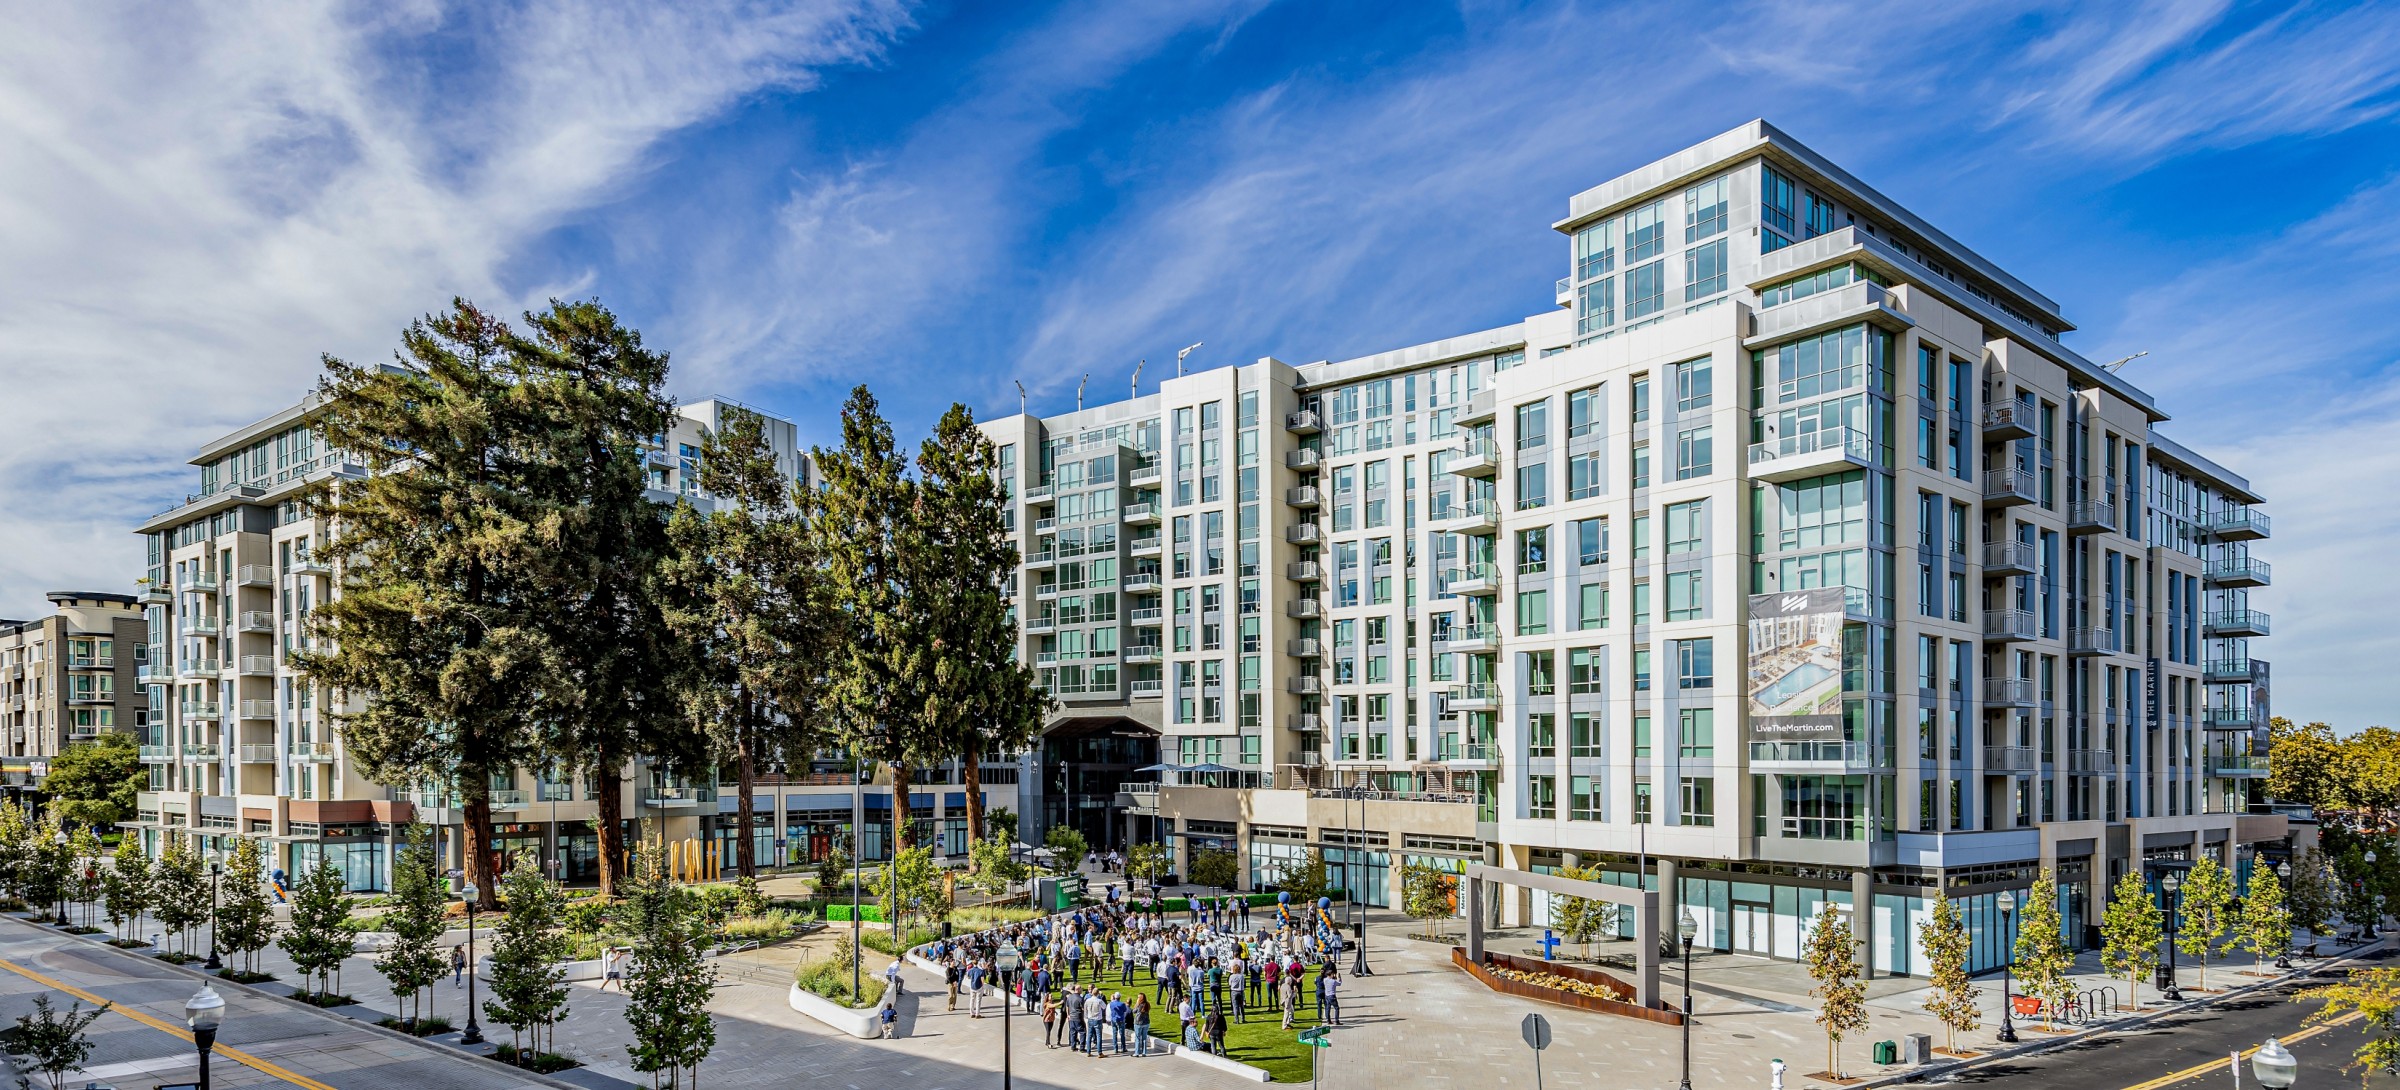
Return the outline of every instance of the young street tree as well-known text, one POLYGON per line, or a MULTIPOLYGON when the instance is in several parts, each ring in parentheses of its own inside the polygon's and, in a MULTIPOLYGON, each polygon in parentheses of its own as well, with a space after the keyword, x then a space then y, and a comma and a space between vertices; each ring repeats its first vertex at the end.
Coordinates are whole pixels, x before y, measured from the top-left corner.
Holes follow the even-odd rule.
POLYGON ((1191 859, 1188 878, 1192 883, 1220 890, 1228 890, 1239 882, 1239 861, 1232 851, 1221 849, 1204 849, 1195 853, 1191 859))
POLYGON ((1869 1023, 1865 1006, 1866 986, 1857 966, 1854 935, 1839 909, 1830 902, 1824 902, 1812 926, 1801 955, 1814 984, 1809 995, 1821 1003, 1815 1021, 1824 1028, 1828 1047, 1827 1073, 1844 1078, 1838 1062, 1838 1045, 1847 1035, 1867 1030, 1869 1023))
POLYGON ((933 862, 929 847, 903 849, 880 870, 870 888, 897 936, 906 936, 908 921, 920 919, 936 922, 949 917, 950 901, 944 894, 940 869, 933 862))
POLYGON ((441 940, 446 932, 446 901, 429 828, 421 823, 412 823, 404 832, 392 869, 390 903, 380 923, 393 937, 380 952, 375 968, 387 979, 393 995, 404 1004, 405 1020, 413 1030, 426 1016, 425 995, 448 971, 441 940))
POLYGON ((105 847, 97 831, 92 826, 81 826, 71 835, 70 850, 72 861, 72 875, 69 883, 70 897, 82 907, 81 925, 96 930, 92 924, 93 908, 104 892, 103 859, 105 847))
POLYGON ((302 998, 330 996, 338 986, 338 973, 342 963, 352 950, 352 933, 346 924, 347 910, 343 897, 344 885, 340 868, 321 860, 304 870, 292 891, 289 929, 277 942, 301 974, 302 998))
POLYGON ((2208 853, 2202 852, 2183 877, 2179 896, 2176 946, 2181 953, 2199 959, 2199 990, 2206 991, 2207 959, 2227 932, 2236 900, 2231 874, 2208 853))
POLYGON ((1975 1030, 1980 1024, 1979 992, 1967 970, 1971 938, 1956 905, 1946 897, 1937 893, 1921 940, 1930 969, 1930 988, 1922 1006, 1945 1027, 1944 1051, 1957 1053, 1956 1034, 1975 1030))
POLYGON ((2267 958, 2282 956, 2288 947, 2291 930, 2291 915, 2284 901, 2282 887, 2270 867, 2254 865, 2246 894, 2241 903, 2237 934, 2233 946, 2253 952, 2257 965, 2262 966, 2267 958))
POLYGON ((895 851, 915 845, 910 793, 916 769, 953 754, 952 744, 928 718, 929 680, 937 663, 935 603, 917 595, 910 580, 926 571, 916 484, 905 476, 907 465, 872 394, 863 385, 854 390, 842 411, 842 445, 836 449, 817 448, 814 459, 825 484, 808 522, 814 548, 824 564, 833 615, 844 620, 826 702, 845 742, 857 757, 886 764, 891 771, 895 851))
POLYGON ((1008 536, 1009 483, 1000 480, 998 452, 963 404, 952 404, 922 446, 917 462, 916 550, 908 555, 911 593, 928 603, 934 654, 927 679, 925 713, 929 724, 949 725, 949 747, 962 766, 969 831, 979 837, 985 824, 979 765, 985 753, 1019 750, 1035 740, 1054 702, 1017 655, 1019 629, 1003 591, 1015 577, 1021 558, 1008 536))
POLYGON ((2071 974, 2075 957, 2064 936, 2055 876, 2045 867, 2019 907, 2015 947, 2017 991, 2040 1000, 2046 1028, 2055 1029, 2057 1015, 2075 998, 2076 990, 2071 974))
POLYGON ((1052 870, 1058 874, 1073 874, 1080 866, 1089 849, 1088 842, 1080 832, 1071 826, 1058 825, 1051 828, 1045 838, 1045 847, 1053 853, 1052 870))
POLYGON ((1150 883, 1154 889, 1172 870, 1172 854, 1165 844, 1154 842, 1146 842, 1132 846, 1127 855, 1126 869, 1129 878, 1144 880, 1150 883))
POLYGON ((1331 891, 1330 871, 1320 849, 1311 848, 1306 851, 1299 866, 1279 875, 1277 884, 1283 891, 1291 894, 1295 902, 1311 904, 1331 891))
MULTIPOLYGON (((2335 916, 2340 909, 2340 902, 2331 866, 2322 850, 2312 847, 2304 850, 2292 860, 2293 871, 2286 893, 2295 926, 2316 934, 2328 933, 2333 929, 2335 916)), ((2231 904, 2236 896, 2228 876, 2225 883, 2227 903, 2231 904)))
POLYGON ((541 495, 544 421, 534 400, 522 395, 523 368, 509 348, 515 335, 498 319, 459 299, 448 313, 419 320, 404 331, 398 367, 354 364, 326 356, 319 426, 328 446, 366 461, 371 473, 364 479, 328 480, 308 496, 314 510, 343 528, 331 544, 348 562, 342 593, 316 607, 310 634, 324 650, 293 654, 313 682, 365 698, 364 710, 338 716, 347 752, 364 775, 388 783, 445 786, 462 804, 464 877, 495 907, 491 782, 543 757, 540 695, 565 683, 555 633, 551 550, 582 547, 558 538, 554 506, 541 495))
POLYGON ((2140 871, 2127 869, 2103 910, 2102 924, 2103 946, 2100 963, 2107 972, 2127 978, 2129 1001, 2135 1010, 2140 1010, 2139 987, 2141 979, 2156 972, 2160 958, 2159 950, 2164 938, 2162 911, 2151 895, 2140 871))
MULTIPOLYGON (((1553 894, 1550 898, 1550 926, 1563 940, 1577 944, 1586 960, 1592 957, 1591 942, 1615 929, 1617 919, 1616 904, 1594 898, 1553 894)), ((1600 881, 1604 875, 1600 867, 1561 867, 1559 877, 1585 881, 1600 881)))
POLYGON ((488 1017, 510 1028, 520 1061, 533 1052, 554 1051, 553 1027, 566 1016, 568 991, 563 964, 567 952, 567 939, 559 927, 563 920, 564 896, 542 873, 531 856, 525 856, 504 880, 506 909, 492 942, 492 974, 489 984, 491 996, 482 1009, 488 1017))
POLYGON ((629 1001, 624 1015, 636 1042, 630 1056, 634 1069, 665 1080, 667 1090, 698 1086, 697 1068, 713 1048, 716 1030, 705 1006, 714 988, 716 972, 702 957, 709 938, 689 890, 668 880, 642 881, 633 894, 636 934, 625 986, 629 1001))
MULTIPOLYGON (((256 975, 256 954, 270 944, 274 937, 273 910, 265 890, 266 878, 263 849, 257 838, 236 837, 222 878, 223 890, 214 925, 217 943, 225 953, 242 959, 241 974, 256 975)), ((236 975, 228 968, 227 976, 236 975)))
POLYGON ((176 953, 189 953, 189 931, 208 919, 209 894, 205 871, 198 853, 186 836, 178 833, 169 833, 164 836, 160 854, 153 867, 154 918, 168 934, 174 936, 176 953))
MULTIPOLYGON (((114 1005, 106 1002, 87 1012, 77 1002, 63 1014, 54 1011, 46 995, 35 995, 33 1014, 19 1016, 13 1026, 0 1032, 0 1047, 25 1059, 31 1070, 42 1075, 50 1090, 64 1090, 68 1074, 81 1069, 95 1047, 86 1034, 89 1025, 114 1005)), ((19 1086, 30 1086, 29 1081, 20 1077, 19 1086)))
POLYGON ((1452 914, 1450 893, 1454 879, 1451 874, 1429 864, 1409 863, 1402 867, 1403 907, 1406 913, 1423 924, 1423 938, 1441 939, 1440 924, 1452 914))
MULTIPOLYGON (((827 588, 813 561, 803 513, 795 502, 793 474, 778 465, 761 417, 742 409, 727 409, 719 431, 703 438, 699 483, 718 503, 711 513, 679 501, 667 527, 673 550, 665 569, 672 589, 666 618, 693 658, 679 688, 684 715, 708 740, 718 762, 731 768, 738 786, 737 825, 753 829, 754 784, 760 767, 805 760, 812 747, 806 733, 829 658, 827 588)), ((753 878, 758 871, 753 836, 734 838, 736 872, 753 878)))
POLYGON ((121 845, 103 881, 103 895, 108 919, 119 939, 125 939, 125 927, 135 922, 151 907, 153 884, 151 861, 136 844, 127 843, 121 845))
POLYGON ((546 508, 544 549, 525 556, 546 605, 528 623, 544 624, 553 669, 534 711, 555 766, 589 775, 595 783, 597 863, 602 892, 617 894, 625 855, 622 785, 626 767, 635 756, 650 756, 676 768, 698 766, 698 738, 655 728, 677 712, 676 679, 688 665, 687 644, 669 631, 662 606, 661 568, 668 551, 665 510, 647 497, 643 444, 664 431, 673 409, 663 394, 668 357, 644 348, 640 336, 596 302, 552 303, 548 310, 526 316, 527 331, 505 341, 534 425, 542 430, 526 466, 529 492, 546 508))

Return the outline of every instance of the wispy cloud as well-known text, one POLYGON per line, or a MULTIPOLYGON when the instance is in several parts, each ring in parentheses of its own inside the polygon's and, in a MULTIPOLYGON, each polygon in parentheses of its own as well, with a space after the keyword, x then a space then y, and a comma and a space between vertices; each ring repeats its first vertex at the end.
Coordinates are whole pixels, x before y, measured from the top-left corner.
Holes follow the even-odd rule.
POLYGON ((821 67, 867 61, 906 24, 903 10, 872 1, 779 7, 733 2, 673 6, 545 3, 459 11, 418 3, 359 13, 350 5, 222 4, 136 11, 103 5, 19 5, 0 18, 0 185, 0 367, 10 386, 0 410, 0 609, 20 614, 59 584, 121 589, 140 566, 130 524, 183 491, 183 458, 201 442, 297 398, 323 350, 370 358, 387 350, 412 314, 460 292, 506 307, 576 281, 512 286, 507 267, 527 239, 637 170, 653 141, 763 88, 805 88, 821 67))

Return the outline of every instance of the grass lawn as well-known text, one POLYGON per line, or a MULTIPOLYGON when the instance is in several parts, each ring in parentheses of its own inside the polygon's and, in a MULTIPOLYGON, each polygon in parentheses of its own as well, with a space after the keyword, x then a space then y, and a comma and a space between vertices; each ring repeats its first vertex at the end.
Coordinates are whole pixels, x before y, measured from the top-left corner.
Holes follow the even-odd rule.
MULTIPOLYGON (((1295 1011, 1293 1030, 1281 1029, 1280 1006, 1253 1006, 1245 1021, 1235 1021, 1228 993, 1226 1058, 1266 1070, 1274 1081, 1281 1083, 1305 1083, 1311 1080, 1311 1048, 1297 1041, 1297 1031, 1317 1025, 1313 971, 1310 983, 1295 1011)), ((1132 986, 1119 984, 1119 972, 1113 967, 1102 974, 1100 982, 1105 991, 1125 991, 1129 1002, 1135 993, 1152 996, 1152 1037, 1180 1044, 1183 1040, 1174 1002, 1158 1004, 1156 979, 1145 969, 1135 967, 1132 986)))

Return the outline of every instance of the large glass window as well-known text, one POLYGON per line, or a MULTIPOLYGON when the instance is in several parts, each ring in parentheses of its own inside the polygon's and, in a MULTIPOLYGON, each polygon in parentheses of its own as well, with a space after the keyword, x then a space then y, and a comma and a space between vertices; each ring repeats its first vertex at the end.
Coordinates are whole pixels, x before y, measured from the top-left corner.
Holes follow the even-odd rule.
POLYGON ((1666 550, 1668 555, 1699 551, 1704 534, 1706 500, 1696 500, 1669 505, 1665 510, 1666 524, 1666 550))
POLYGON ((1762 240, 1762 252, 1771 252, 1789 244, 1798 234, 1796 187, 1790 178, 1772 167, 1762 167, 1761 186, 1762 222, 1767 229, 1777 233, 1777 237, 1762 240))
POLYGON ((1685 281, 1684 298, 1686 302, 1697 301, 1724 291, 1727 286, 1727 242, 1723 238, 1685 250, 1685 281))
POLYGON ((1517 448, 1522 450, 1544 445, 1547 441, 1547 400, 1541 400, 1515 407, 1517 448))
POLYGON ((1661 200, 1634 210, 1625 217, 1626 260, 1629 264, 1657 257, 1663 252, 1665 244, 1665 202, 1661 200))
MULTIPOLYGON (((1713 687, 1713 638, 1702 638, 1676 641, 1676 649, 1678 672, 1678 687, 1684 689, 1703 689, 1713 687)), ((1684 713, 1688 719, 1693 710, 1687 709, 1684 713)), ((1702 709, 1702 714, 1713 714, 1702 709)))
POLYGON ((1569 392, 1567 397, 1568 433, 1570 438, 1586 435, 1602 427, 1601 412, 1601 387, 1595 386, 1569 392))
POLYGON ((1576 262, 1576 277, 1578 281, 1586 281, 1607 275, 1615 269, 1615 235, 1616 221, 1608 220, 1577 231, 1575 238, 1576 262))
POLYGON ((1670 622, 1701 619, 1704 611, 1704 584, 1702 573, 1698 571, 1670 572, 1667 576, 1667 618, 1670 622))
POLYGON ((1685 194, 1686 229, 1684 242, 1691 243, 1723 233, 1727 229, 1728 215, 1728 179, 1718 178, 1687 190, 1685 194))
POLYGON ((1679 412, 1692 412, 1710 407, 1713 399, 1713 371, 1711 358, 1705 357, 1675 365, 1674 370, 1679 412))
POLYGON ((1547 592, 1540 590, 1521 591, 1517 596, 1517 630, 1519 635, 1544 634, 1548 628, 1547 592))
POLYGON ((1676 480, 1683 480, 1708 475, 1713 469, 1713 431, 1711 426, 1704 425, 1681 430, 1677 437, 1676 480))
POLYGON ((1627 321, 1639 321, 1663 311, 1665 294, 1665 262, 1660 260, 1631 268, 1627 273, 1625 307, 1627 321))

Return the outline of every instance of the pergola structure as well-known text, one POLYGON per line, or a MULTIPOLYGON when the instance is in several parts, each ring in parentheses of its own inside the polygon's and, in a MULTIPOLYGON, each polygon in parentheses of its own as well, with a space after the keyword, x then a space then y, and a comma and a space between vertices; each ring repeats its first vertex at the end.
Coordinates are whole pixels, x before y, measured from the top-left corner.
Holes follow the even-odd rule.
POLYGON ((1637 1005, 1655 1010, 1659 1005, 1659 892, 1478 864, 1468 864, 1464 871, 1465 914, 1468 920, 1466 955, 1475 965, 1483 964, 1483 944, 1485 883, 1521 886, 1559 895, 1599 900, 1632 907, 1635 913, 1634 944, 1637 960, 1634 984, 1637 1005))

